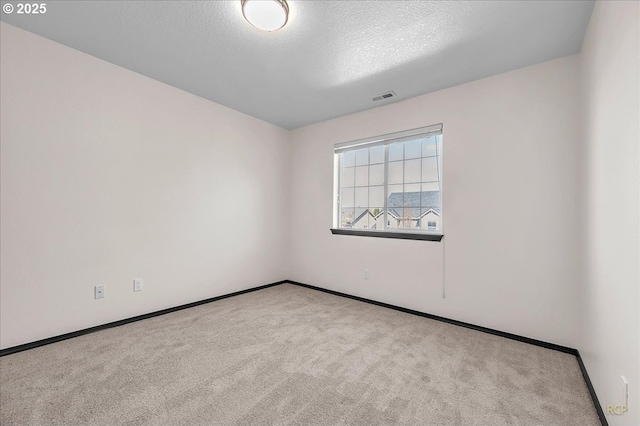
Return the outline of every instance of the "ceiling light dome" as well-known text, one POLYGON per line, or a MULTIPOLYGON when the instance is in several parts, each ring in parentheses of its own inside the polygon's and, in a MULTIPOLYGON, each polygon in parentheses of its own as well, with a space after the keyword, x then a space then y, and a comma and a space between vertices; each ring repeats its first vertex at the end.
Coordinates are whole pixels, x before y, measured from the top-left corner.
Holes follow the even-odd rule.
POLYGON ((283 27, 286 23, 288 19, 289 8, 285 0, 241 0, 243 15, 247 21, 257 28, 267 31, 273 31, 283 27))

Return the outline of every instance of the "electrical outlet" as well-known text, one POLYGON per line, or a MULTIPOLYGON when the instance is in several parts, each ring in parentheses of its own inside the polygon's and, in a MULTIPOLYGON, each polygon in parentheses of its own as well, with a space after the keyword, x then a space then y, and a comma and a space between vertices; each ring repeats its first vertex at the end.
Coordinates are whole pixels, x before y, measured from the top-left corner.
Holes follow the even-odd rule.
POLYGON ((368 269, 364 269, 364 278, 365 280, 369 280, 369 271, 368 269))
POLYGON ((105 294, 105 290, 103 285, 98 285, 94 287, 94 298, 96 299, 100 299, 104 298, 105 294))
POLYGON ((133 284, 134 282, 134 286, 133 291, 135 292, 142 291, 143 289, 143 280, 141 279, 134 279, 133 284))
POLYGON ((621 376, 622 381, 623 385, 623 397, 624 405, 628 407, 628 384, 627 380, 625 376, 621 376))

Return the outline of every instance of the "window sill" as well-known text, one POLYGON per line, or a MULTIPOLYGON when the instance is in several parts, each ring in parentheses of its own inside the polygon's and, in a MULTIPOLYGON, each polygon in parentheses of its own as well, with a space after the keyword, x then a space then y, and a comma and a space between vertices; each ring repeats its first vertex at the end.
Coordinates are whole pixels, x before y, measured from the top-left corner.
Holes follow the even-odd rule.
POLYGON ((395 231, 380 231, 364 230, 340 229, 330 228, 332 234, 339 235, 347 235, 386 238, 401 239, 430 241, 441 241, 444 234, 422 233, 395 231))

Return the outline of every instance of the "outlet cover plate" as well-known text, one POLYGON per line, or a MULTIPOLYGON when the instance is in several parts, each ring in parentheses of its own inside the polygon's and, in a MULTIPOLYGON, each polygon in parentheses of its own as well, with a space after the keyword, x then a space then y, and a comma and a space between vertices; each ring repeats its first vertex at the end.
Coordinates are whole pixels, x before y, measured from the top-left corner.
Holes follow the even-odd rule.
POLYGON ((134 292, 142 291, 143 289, 143 280, 141 279, 134 279, 134 292))
POLYGON ((104 286, 102 285, 96 285, 94 288, 94 298, 96 299, 100 299, 104 298, 104 286))

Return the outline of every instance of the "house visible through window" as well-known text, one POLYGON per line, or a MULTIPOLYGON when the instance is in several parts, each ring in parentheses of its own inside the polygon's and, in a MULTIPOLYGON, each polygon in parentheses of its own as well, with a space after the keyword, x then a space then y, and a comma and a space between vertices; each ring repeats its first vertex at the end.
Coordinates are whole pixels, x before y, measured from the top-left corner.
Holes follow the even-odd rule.
POLYGON ((415 233, 441 233, 441 180, 442 124, 335 145, 334 150, 336 157, 336 222, 333 227, 339 229, 415 233))

